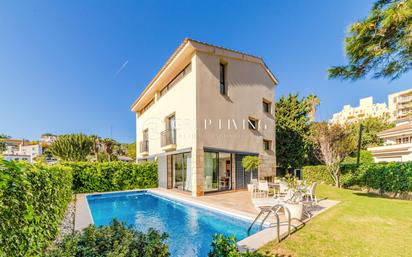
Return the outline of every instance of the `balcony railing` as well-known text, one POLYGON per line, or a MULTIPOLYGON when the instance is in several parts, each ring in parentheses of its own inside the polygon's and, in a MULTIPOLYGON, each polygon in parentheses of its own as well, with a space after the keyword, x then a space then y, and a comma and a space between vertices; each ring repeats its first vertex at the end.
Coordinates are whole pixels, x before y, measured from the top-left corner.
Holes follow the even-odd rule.
POLYGON ((142 153, 144 152, 148 152, 149 150, 149 142, 148 140, 144 140, 140 142, 140 152, 142 153))
POLYGON ((167 146, 170 145, 175 145, 176 143, 176 130, 174 129, 167 129, 161 132, 161 147, 167 146))

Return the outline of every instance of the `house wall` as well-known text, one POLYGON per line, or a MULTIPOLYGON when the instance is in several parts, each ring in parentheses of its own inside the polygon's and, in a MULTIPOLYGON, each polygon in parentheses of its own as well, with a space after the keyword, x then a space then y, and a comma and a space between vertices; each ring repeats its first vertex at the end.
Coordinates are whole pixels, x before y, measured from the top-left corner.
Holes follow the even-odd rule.
POLYGON ((272 102, 272 109, 274 105, 274 84, 260 64, 229 58, 225 58, 201 52, 196 52, 197 88, 196 96, 197 102, 197 140, 196 145, 197 167, 197 183, 203 186, 203 147, 210 147, 236 151, 258 153, 263 162, 259 172, 261 178, 275 175, 275 166, 276 162, 274 145, 275 139, 275 122, 272 114, 263 113, 263 98, 272 102), (220 94, 219 85, 219 62, 225 63, 226 69, 227 96, 220 94), (262 126, 256 131, 249 130, 247 121, 249 117, 257 118, 262 126), (263 147, 263 139, 272 140, 272 151, 265 151, 263 147))

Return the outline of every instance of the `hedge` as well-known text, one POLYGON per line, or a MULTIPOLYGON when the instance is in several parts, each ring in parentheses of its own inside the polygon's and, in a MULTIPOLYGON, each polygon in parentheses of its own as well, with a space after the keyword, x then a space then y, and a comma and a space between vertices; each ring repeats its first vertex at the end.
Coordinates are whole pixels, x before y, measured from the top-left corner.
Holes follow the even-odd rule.
POLYGON ((139 188, 150 188, 157 187, 157 162, 145 162, 140 164, 128 163, 118 161, 116 162, 68 162, 61 164, 71 168, 73 173, 73 191, 77 193, 103 192, 108 191, 114 191, 127 190, 139 188))
POLYGON ((40 254, 56 236, 62 219, 72 195, 71 191, 72 179, 71 173, 69 168, 58 165, 49 166, 39 165, 32 165, 22 162, 0 160, 0 256, 35 256, 40 254))
MULTIPOLYGON (((341 185, 344 187, 358 186, 378 190, 382 193, 388 192, 392 193, 401 194, 407 192, 412 192, 412 162, 396 163, 398 162, 393 162, 389 163, 367 163, 359 165, 341 165, 341 185)), ((316 166, 307 166, 303 167, 303 175, 304 179, 310 182, 316 181, 328 184, 333 185, 333 180, 327 170, 326 166, 322 165, 316 166)))

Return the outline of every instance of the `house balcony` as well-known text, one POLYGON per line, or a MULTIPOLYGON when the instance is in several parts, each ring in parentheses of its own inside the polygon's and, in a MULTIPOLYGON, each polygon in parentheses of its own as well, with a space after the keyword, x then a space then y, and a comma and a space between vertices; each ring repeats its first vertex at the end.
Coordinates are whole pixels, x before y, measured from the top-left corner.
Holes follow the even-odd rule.
POLYGON ((167 129, 161 132, 161 144, 162 150, 166 151, 175 150, 176 148, 176 130, 174 129, 167 129))
POLYGON ((140 153, 143 155, 148 155, 149 153, 149 142, 148 140, 144 140, 140 142, 140 153))

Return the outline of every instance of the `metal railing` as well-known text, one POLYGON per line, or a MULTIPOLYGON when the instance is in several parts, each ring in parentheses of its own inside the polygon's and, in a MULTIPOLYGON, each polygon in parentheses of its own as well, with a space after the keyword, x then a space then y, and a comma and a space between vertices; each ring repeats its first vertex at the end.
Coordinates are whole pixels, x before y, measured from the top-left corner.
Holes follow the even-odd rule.
POLYGON ((280 228, 280 219, 278 213, 279 210, 282 209, 285 211, 285 215, 287 212, 288 224, 288 235, 286 236, 289 236, 291 232, 291 214, 289 209, 283 204, 280 203, 270 207, 262 209, 255 219, 249 227, 246 234, 250 235, 250 232, 253 227, 260 217, 266 213, 266 215, 263 219, 260 224, 260 230, 262 230, 265 222, 269 216, 270 214, 274 214, 276 219, 277 239, 279 243, 281 241, 280 228))
POLYGON ((167 129, 161 132, 161 147, 163 147, 169 145, 176 144, 176 130, 174 129, 167 129))
POLYGON ((140 150, 141 154, 143 152, 148 152, 149 150, 149 142, 148 140, 144 140, 140 142, 140 150))

